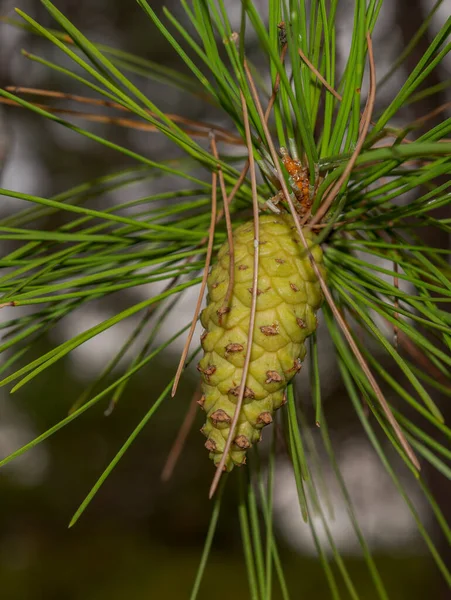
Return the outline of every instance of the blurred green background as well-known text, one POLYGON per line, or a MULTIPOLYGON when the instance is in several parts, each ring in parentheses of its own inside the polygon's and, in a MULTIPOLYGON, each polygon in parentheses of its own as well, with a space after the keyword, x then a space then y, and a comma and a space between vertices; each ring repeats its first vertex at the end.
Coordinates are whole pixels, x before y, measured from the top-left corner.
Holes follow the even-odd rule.
MULTIPOLYGON (((212 505, 206 497, 213 472, 203 447, 203 438, 197 431, 203 420, 200 414, 171 481, 165 484, 160 481, 161 469, 188 402, 195 389, 193 377, 183 384, 175 399, 166 401, 100 490, 86 512, 72 530, 66 529, 74 511, 166 381, 175 364, 171 355, 169 360, 143 370, 108 419, 102 414, 107 402, 91 410, 46 442, 44 448, 19 458, 21 465, 4 470, 0 479, 2 503, 0 518, 0 577, 3 597, 12 600, 60 599, 81 600, 168 598, 187 598, 197 569, 212 505), (37 484, 26 477, 27 469, 45 469, 37 484)), ((236 510, 237 488, 235 472, 229 479, 212 555, 199 598, 208 599, 248 598, 249 594, 236 510)), ((414 537, 412 546, 375 551, 375 558, 392 599, 438 597, 441 583, 437 570, 422 544, 414 537)), ((41 378, 32 391, 25 389, 15 400, 16 409, 40 432, 59 420, 83 388, 62 365, 41 378)), ((330 594, 322 567, 313 555, 295 551, 286 532, 278 536, 288 583, 295 597, 328 598, 330 594)), ((351 553, 344 556, 361 598, 368 600, 377 599, 365 562, 351 553)), ((383 517, 384 511, 400 510, 399 505, 391 505, 393 491, 390 486, 383 508, 372 507, 383 517)), ((340 431, 341 416, 337 414, 330 424, 340 431)), ((342 401, 335 391, 332 402, 342 401)), ((350 432, 348 419, 341 427, 350 432)), ((344 525, 352 538, 351 525, 344 525)))

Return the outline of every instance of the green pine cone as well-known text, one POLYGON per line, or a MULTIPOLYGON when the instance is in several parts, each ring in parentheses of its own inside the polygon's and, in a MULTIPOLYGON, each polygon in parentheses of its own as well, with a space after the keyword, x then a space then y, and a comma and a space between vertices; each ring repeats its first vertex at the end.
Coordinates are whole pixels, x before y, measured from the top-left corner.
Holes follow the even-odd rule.
MULTIPOLYGON (((261 439, 261 428, 271 423, 274 411, 284 404, 285 390, 288 383, 299 370, 306 353, 305 341, 317 328, 316 312, 322 303, 321 288, 290 214, 260 216, 260 250, 256 316, 249 369, 243 403, 230 452, 225 464, 227 470, 245 463, 247 449, 261 439)), ((224 450, 236 404, 245 360, 252 294, 254 242, 253 221, 237 227, 233 234, 235 258, 234 272, 235 276, 233 291, 228 310, 224 305, 229 279, 229 249, 227 241, 219 250, 218 261, 209 273, 207 304, 201 315, 201 322, 205 330, 201 337, 204 355, 197 367, 202 376, 203 399, 199 402, 207 414, 207 420, 201 431, 208 438, 205 444, 214 463, 218 465, 224 450)), ((318 245, 313 246, 314 237, 307 227, 303 232, 316 262, 322 270, 322 251, 318 245)))

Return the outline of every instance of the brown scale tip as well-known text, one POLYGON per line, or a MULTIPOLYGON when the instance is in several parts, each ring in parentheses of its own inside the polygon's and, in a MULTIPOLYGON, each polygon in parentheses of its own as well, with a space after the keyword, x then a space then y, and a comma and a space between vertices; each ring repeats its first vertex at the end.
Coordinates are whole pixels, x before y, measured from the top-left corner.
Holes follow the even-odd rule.
MULTIPOLYGON (((216 468, 218 467, 221 459, 221 456, 217 456, 217 457, 212 460, 214 460, 214 464, 216 468)), ((220 470, 223 472, 227 472, 228 470, 226 465, 223 465, 222 469, 220 470)))
POLYGON ((240 270, 247 270, 249 268, 248 265, 241 265, 237 268, 240 270))
POLYGON ((266 385, 274 382, 281 382, 283 379, 281 375, 276 371, 272 370, 270 370, 266 372, 267 379, 265 381, 266 385))
POLYGON ((202 373, 207 381, 207 383, 210 383, 210 378, 216 371, 216 367, 215 365, 211 365, 209 364, 206 369, 203 369, 198 363, 197 368, 197 370, 202 373))
POLYGON ((250 444, 249 440, 246 436, 242 435, 240 435, 236 437, 234 441, 235 445, 244 450, 249 448, 251 444, 250 444))
POLYGON ((305 321, 301 318, 297 317, 299 318, 296 318, 297 323, 300 328, 303 329, 306 327, 305 321))
POLYGON ((204 408, 205 400, 206 399, 204 394, 196 401, 199 406, 203 409, 204 408))
POLYGON ((300 371, 302 367, 302 363, 299 357, 294 361, 293 366, 293 367, 287 371, 289 373, 294 371, 296 373, 300 371))
POLYGON ((224 306, 219 309, 216 312, 218 316, 219 323, 221 326, 222 322, 222 316, 230 312, 230 307, 224 306))
POLYGON ((273 422, 271 421, 273 420, 270 412, 264 412, 260 414, 257 419, 257 423, 265 425, 268 425, 273 422))
POLYGON ((208 334, 208 331, 204 331, 200 337, 201 342, 203 342, 206 338, 208 334))
POLYGON ((210 419, 214 425, 217 425, 223 423, 227 423, 227 424, 231 422, 231 417, 222 409, 218 409, 210 415, 210 419))
MULTIPOLYGON (((246 386, 244 392, 244 398, 248 398, 253 399, 255 398, 255 394, 251 389, 246 386)), ((228 394, 230 394, 237 397, 239 396, 240 386, 236 386, 236 387, 229 389, 228 394)))
POLYGON ((238 343, 229 343, 225 348, 226 352, 229 353, 235 353, 243 351, 244 348, 243 345, 242 345, 238 343))
POLYGON ((260 329, 262 333, 266 336, 274 336, 279 334, 279 329, 277 324, 271 324, 273 325, 265 326, 261 326, 260 329))
POLYGON ((285 260, 278 258, 276 258, 275 261, 280 264, 284 264, 285 262, 285 260))
POLYGON ((204 445, 206 449, 210 452, 215 452, 216 450, 216 443, 211 439, 207 439, 207 440, 204 445))
POLYGON ((295 284, 290 282, 290 287, 293 291, 298 292, 299 290, 299 289, 295 284))

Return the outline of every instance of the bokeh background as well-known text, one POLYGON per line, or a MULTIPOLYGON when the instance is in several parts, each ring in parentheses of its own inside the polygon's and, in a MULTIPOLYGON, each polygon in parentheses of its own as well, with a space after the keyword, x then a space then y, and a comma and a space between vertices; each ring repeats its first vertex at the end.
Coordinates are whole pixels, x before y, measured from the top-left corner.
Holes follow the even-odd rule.
MULTIPOLYGON (((55 436, 0 471, 0 594, 6 600, 138 600, 152 598, 187 599, 199 560, 211 510, 207 492, 213 471, 198 431, 203 419, 199 414, 173 478, 166 484, 159 479, 168 451, 196 387, 196 371, 186 373, 175 399, 164 403, 99 492, 75 528, 66 529, 72 514, 103 470, 174 372, 182 346, 176 343, 133 380, 116 410, 105 418, 105 406, 96 406, 55 436)), ((324 402, 337 455, 361 524, 393 600, 445 599, 450 597, 416 529, 413 518, 364 437, 341 388, 327 337, 321 335, 324 402)), ((96 176, 103 175, 131 164, 118 154, 21 109, 0 106, 0 174, 2 187, 47 197, 96 176)), ((105 366, 136 323, 128 321, 85 344, 12 397, 4 387, 0 391, 0 456, 4 457, 65 416, 71 404, 105 366)), ((122 49, 175 68, 185 68, 134 2, 121 0, 56 0, 55 4, 92 40, 122 49)), ((330 595, 308 528, 301 521, 289 462, 282 456, 278 459, 275 486, 275 526, 292 596, 320 600, 330 595)), ((231 477, 225 498, 213 551, 199 599, 249 597, 236 510, 236 481, 231 477)), ((20 48, 56 60, 64 60, 46 41, 5 24, 0 25, 0 84, 79 92, 73 83, 21 56, 20 48)), ((421 23, 433 0, 395 0, 385 3, 374 38, 379 77, 385 73, 421 23)), ((330 526, 363 600, 376 598, 344 505, 326 458, 321 455, 334 513, 330 526)), ((94 303, 63 320, 38 349, 41 353, 155 291, 144 287, 109 297, 107 302, 94 303)), ((227 125, 223 118, 194 97, 143 79, 140 86, 163 110, 227 125)), ((89 129, 157 160, 175 158, 180 154, 161 136, 95 123, 89 129)), ((450 11, 445 1, 431 22, 430 29, 397 77, 378 96, 379 106, 392 97, 450 11)), ((449 565, 450 552, 416 486, 394 456, 390 455, 415 505, 449 565)), ((101 196, 92 205, 102 207, 171 188, 177 182, 164 178, 101 196)), ((0 16, 12 16, 16 5, 46 26, 56 26, 38 0, 0 0, 0 16)), ((340 3, 339 69, 348 50, 352 2, 344 0, 340 3)), ((444 513, 450 514, 450 489, 443 477, 426 467, 426 477, 444 513)), ((451 100, 445 91, 410 107, 402 117, 409 122, 451 100)), ((196 290, 179 303, 172 326, 177 329, 191 317, 196 290)), ((427 80, 430 86, 450 78, 451 68, 449 60, 427 80)), ((1 217, 24 206, 17 201, 2 197, 0 205, 1 217)), ((297 390, 309 413, 308 381, 300 376, 297 390)), ((255 65, 260 66, 258 47, 249 30, 248 52, 255 65)), ((227 1, 232 21, 239 25, 240 1, 227 1)), ((184 14, 178 2, 169 0, 164 3, 182 20, 184 14)), ((437 397, 441 410, 450 417, 450 409, 437 397)), ((321 539, 327 540, 319 521, 315 523, 321 539)), ((258 3, 263 15, 267 12, 267 1, 258 3)), ((3 309, 1 317, 10 318, 12 309, 3 309)), ((312 436, 319 436, 311 414, 312 436)), ((434 241, 448 247, 446 237, 434 241)), ((159 12, 160 0, 151 4, 159 12)), ((435 120, 445 119, 445 110, 435 120)))

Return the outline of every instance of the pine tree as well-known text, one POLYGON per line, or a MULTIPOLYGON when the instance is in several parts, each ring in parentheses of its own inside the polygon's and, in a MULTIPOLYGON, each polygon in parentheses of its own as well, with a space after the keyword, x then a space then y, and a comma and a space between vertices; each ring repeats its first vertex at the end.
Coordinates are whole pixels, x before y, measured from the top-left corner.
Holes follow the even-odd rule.
MULTIPOLYGON (((163 22, 147 0, 136 0, 151 30, 158 30, 189 71, 189 76, 91 41, 48 0, 42 0, 58 29, 48 29, 19 9, 20 25, 59 48, 63 60, 58 64, 28 53, 27 58, 68 78, 80 88, 78 98, 61 92, 58 97, 120 110, 121 117, 103 119, 167 137, 185 158, 162 162, 90 132, 89 122, 103 117, 84 114, 87 128, 73 124, 63 110, 53 107, 52 98, 32 100, 36 90, 0 90, 2 102, 19 106, 133 160, 134 167, 89 181, 49 199, 2 188, 0 194, 18 200, 16 213, 0 222, 2 240, 22 240, 20 247, 2 258, 2 306, 16 307, 18 317, 1 324, 6 336, 0 350, 10 352, 1 369, 4 385, 14 384, 11 393, 30 383, 85 342, 134 315, 142 316, 138 327, 64 419, 0 462, 1 466, 28 451, 105 398, 117 403, 131 378, 178 338, 188 335, 179 368, 91 490, 70 523, 76 523, 103 482, 162 403, 169 401, 185 368, 199 359, 201 344, 193 336, 207 285, 210 300, 200 319, 206 331, 201 341, 205 354, 199 365, 205 396, 201 403, 207 412, 206 445, 217 467, 211 490, 215 500, 210 527, 191 597, 197 598, 220 514, 221 500, 232 476, 242 481, 237 507, 252 598, 271 598, 273 569, 284 598, 290 598, 271 522, 275 456, 282 446, 291 459, 303 516, 309 523, 333 598, 339 598, 337 574, 331 571, 311 520, 314 513, 324 515, 313 458, 315 452, 306 405, 295 400, 292 378, 308 351, 310 390, 321 442, 339 481, 378 598, 389 597, 354 515, 351 501, 335 458, 322 399, 321 344, 315 332, 318 306, 321 328, 327 329, 348 399, 377 454, 403 496, 444 579, 451 584, 450 572, 417 514, 381 443, 381 432, 416 479, 445 537, 451 539, 448 525, 423 476, 421 466, 427 462, 448 479, 451 474, 447 441, 451 433, 434 398, 435 392, 450 396, 450 317, 445 308, 451 296, 450 269, 446 249, 433 246, 423 232, 450 232, 450 220, 435 213, 450 203, 450 119, 426 129, 430 115, 401 127, 395 121, 404 108, 442 91, 443 86, 428 85, 428 79, 449 51, 450 19, 441 28, 396 94, 382 110, 375 109, 378 92, 416 48, 440 2, 436 3, 421 28, 383 80, 376 73, 372 35, 381 11, 382 0, 355 0, 350 50, 341 73, 336 67, 337 0, 313 2, 270 1, 268 24, 250 0, 243 0, 241 30, 233 30, 223 0, 196 0, 181 3, 189 29, 166 9, 163 22), (36 358, 28 358, 37 341, 67 315, 117 291, 165 281, 166 287, 36 358), (132 73, 183 89, 222 110, 231 125, 226 128, 169 115, 142 92, 132 73), (120 376, 107 385, 108 376, 157 312, 159 324, 170 318, 185 289, 201 287, 194 319, 164 343, 156 343, 156 324, 120 376), (100 209, 89 208, 92 197, 156 176, 168 178, 166 192, 100 209), (267 66, 264 73, 249 61, 245 39, 252 28, 267 66), (268 457, 257 454, 261 427, 275 420, 266 433, 273 439, 268 457), (49 227, 44 218, 57 213, 72 217, 66 224, 49 227), (247 452, 248 464, 236 473, 222 476, 223 468, 242 463, 247 452), (264 543, 254 508, 258 495, 263 517, 264 543), (267 464, 268 479, 262 477, 261 461, 267 464), (402 201, 407 192, 415 192, 414 200, 402 201), (386 370, 380 356, 393 368, 386 370)), ((353 598, 360 597, 328 531, 330 545, 343 585, 353 598)))

